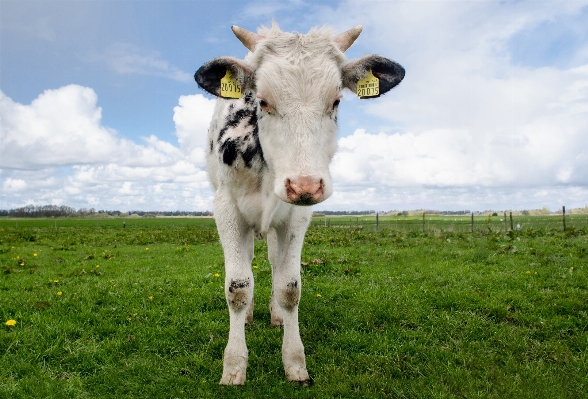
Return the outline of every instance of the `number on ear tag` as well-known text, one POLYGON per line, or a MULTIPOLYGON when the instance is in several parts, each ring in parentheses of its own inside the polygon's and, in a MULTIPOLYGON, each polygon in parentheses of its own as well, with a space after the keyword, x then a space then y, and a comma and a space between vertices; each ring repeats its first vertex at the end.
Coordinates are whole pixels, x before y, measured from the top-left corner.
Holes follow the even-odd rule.
POLYGON ((233 78, 229 70, 227 70, 225 76, 221 79, 220 84, 220 96, 224 98, 231 98, 236 99, 241 98, 242 92, 241 86, 239 84, 236 79, 233 78))
POLYGON ((368 74, 365 78, 358 81, 357 84, 357 90, 356 94, 360 99, 372 97, 379 97, 380 93, 379 92, 379 79, 373 75, 371 70, 369 70, 368 74))

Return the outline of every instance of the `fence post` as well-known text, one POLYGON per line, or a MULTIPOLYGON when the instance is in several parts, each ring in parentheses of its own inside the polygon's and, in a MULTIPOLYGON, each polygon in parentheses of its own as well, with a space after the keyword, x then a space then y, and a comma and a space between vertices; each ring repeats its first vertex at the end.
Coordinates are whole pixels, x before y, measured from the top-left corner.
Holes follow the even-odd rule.
POLYGON ((514 230, 513 225, 513 221, 512 212, 513 211, 509 212, 510 216, 510 226, 511 230, 514 230))
POLYGON ((563 216, 563 230, 565 233, 566 229, 566 221, 565 206, 562 206, 563 216))
POLYGON ((504 222, 505 234, 507 231, 507 222, 506 211, 504 211, 504 222))
POLYGON ((379 215, 380 214, 376 213, 376 231, 380 230, 379 229, 379 215))
POLYGON ((330 219, 325 220, 327 221, 327 227, 330 227, 330 219))
POLYGON ((422 219, 422 230, 424 234, 425 231, 425 212, 423 212, 422 219))
POLYGON ((471 231, 473 234, 474 230, 474 214, 472 211, 471 216, 471 231))

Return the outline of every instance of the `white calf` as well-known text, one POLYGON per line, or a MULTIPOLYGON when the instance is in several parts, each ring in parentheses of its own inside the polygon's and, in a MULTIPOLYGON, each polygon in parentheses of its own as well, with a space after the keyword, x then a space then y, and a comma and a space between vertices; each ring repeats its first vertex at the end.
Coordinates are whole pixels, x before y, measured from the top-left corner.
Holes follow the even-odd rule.
POLYGON ((207 162, 210 179, 216 191, 214 203, 216 220, 225 258, 225 293, 230 315, 230 333, 224 356, 224 367, 221 384, 241 385, 245 383, 248 358, 244 325, 252 322, 254 282, 251 267, 255 236, 260 239, 267 236, 273 288, 270 302, 271 324, 284 326, 282 357, 286 378, 305 386, 311 383, 306 367, 304 349, 299 333, 298 308, 301 290, 300 259, 305 232, 311 220, 311 209, 307 206, 321 202, 331 195, 333 189, 328 166, 336 149, 337 127, 337 111, 342 88, 347 88, 355 92, 359 81, 369 76, 375 79, 377 88, 371 94, 375 96, 386 93, 404 78, 404 68, 383 57, 372 55, 348 62, 343 54, 361 33, 361 25, 335 37, 328 28, 313 29, 306 35, 282 32, 275 23, 271 28, 262 28, 257 35, 233 25, 233 33, 251 52, 242 60, 226 57, 217 58, 203 65, 194 76, 200 87, 219 98, 210 127, 207 162))

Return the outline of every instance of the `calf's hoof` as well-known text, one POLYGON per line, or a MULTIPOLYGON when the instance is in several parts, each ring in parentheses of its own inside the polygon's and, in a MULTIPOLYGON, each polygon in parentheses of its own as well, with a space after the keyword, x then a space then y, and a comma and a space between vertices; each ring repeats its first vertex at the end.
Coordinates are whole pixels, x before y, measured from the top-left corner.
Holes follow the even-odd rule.
POLYGON ((222 385, 230 385, 241 386, 245 385, 246 377, 246 370, 234 370, 232 371, 223 371, 223 375, 219 384, 222 385))
POLYGON ((253 297, 247 309, 245 321, 245 325, 252 325, 253 323, 253 318, 254 302, 253 297))
POLYGON ((287 380, 296 384, 300 386, 307 387, 313 385, 313 380, 310 378, 306 369, 297 367, 293 367, 286 370, 286 378, 287 380))
POLYGON ((247 354, 243 353, 240 355, 233 353, 227 348, 224 359, 223 366, 223 374, 219 385, 244 385, 246 380, 246 374, 248 358, 247 354))
POLYGON ((271 326, 274 327, 278 327, 283 326, 283 320, 281 317, 277 317, 273 316, 271 318, 271 326))
MULTIPOLYGON (((281 312, 278 311, 275 306, 271 305, 270 306, 271 326, 276 327, 283 326, 283 318, 281 312)), ((271 300, 273 301, 273 295, 271 300)))
POLYGON ((309 377, 307 380, 301 381, 293 381, 293 383, 299 386, 304 387, 309 387, 313 385, 314 383, 313 379, 309 377))

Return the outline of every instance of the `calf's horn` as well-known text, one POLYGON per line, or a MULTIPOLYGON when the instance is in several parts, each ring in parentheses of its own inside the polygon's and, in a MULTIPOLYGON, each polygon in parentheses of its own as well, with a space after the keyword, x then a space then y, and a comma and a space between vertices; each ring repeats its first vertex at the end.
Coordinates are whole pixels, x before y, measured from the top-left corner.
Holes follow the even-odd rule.
POLYGON ((344 52, 351 46, 358 37, 362 31, 362 27, 363 26, 359 25, 347 31, 342 33, 335 37, 334 41, 338 46, 341 51, 344 52))
POLYGON ((252 52, 254 51, 257 43, 264 38, 262 35, 256 34, 245 29, 239 27, 234 24, 231 28, 236 37, 242 42, 242 44, 252 52))

